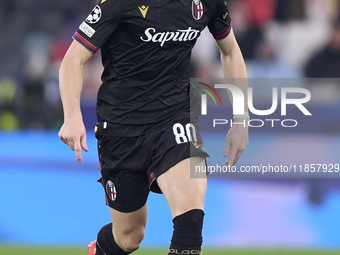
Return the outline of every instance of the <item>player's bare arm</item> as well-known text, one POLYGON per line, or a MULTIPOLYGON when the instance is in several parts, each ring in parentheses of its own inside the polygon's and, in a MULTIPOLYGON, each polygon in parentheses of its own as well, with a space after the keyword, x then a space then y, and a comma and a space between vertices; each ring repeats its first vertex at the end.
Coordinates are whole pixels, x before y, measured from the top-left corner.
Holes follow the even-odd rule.
POLYGON ((89 51, 76 41, 73 41, 62 62, 59 73, 59 83, 64 115, 64 123, 59 132, 59 138, 72 149, 71 150, 76 152, 76 158, 79 163, 82 161, 81 149, 88 151, 86 140, 86 132, 80 108, 80 98, 83 85, 82 76, 82 70, 85 63, 92 57, 92 53, 89 51))
MULTIPOLYGON (((233 31, 231 29, 230 35, 225 38, 221 40, 217 40, 217 42, 221 52, 221 59, 223 70, 223 74, 225 79, 235 78, 235 85, 241 89, 245 97, 245 104, 244 109, 248 110, 247 99, 247 76, 245 63, 241 52, 234 35, 233 31)), ((223 155, 225 157, 230 156, 226 163, 230 167, 236 164, 238 160, 248 144, 248 124, 244 125, 233 125, 230 129, 226 137, 226 146, 223 155)), ((242 122, 248 120, 244 118, 236 118, 235 121, 236 122, 244 123, 242 122)), ((232 97, 230 97, 231 103, 232 101, 232 97)), ((246 111, 245 115, 249 114, 246 111)))

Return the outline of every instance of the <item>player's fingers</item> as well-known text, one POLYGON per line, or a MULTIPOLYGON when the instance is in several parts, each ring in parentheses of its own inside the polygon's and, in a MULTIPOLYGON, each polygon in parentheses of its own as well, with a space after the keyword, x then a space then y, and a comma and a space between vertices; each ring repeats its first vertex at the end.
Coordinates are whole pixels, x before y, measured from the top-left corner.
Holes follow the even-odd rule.
POLYGON ((232 149, 230 155, 230 156, 226 163, 227 165, 227 167, 231 167, 234 166, 236 157, 236 150, 234 149, 232 149))
POLYGON ((74 151, 75 149, 74 143, 75 144, 73 139, 69 139, 68 141, 67 139, 67 143, 71 150, 74 151))
POLYGON ((84 151, 89 151, 88 146, 87 148, 86 137, 86 133, 85 135, 81 137, 81 146, 84 151))
POLYGON ((243 151, 242 150, 238 150, 237 154, 235 158, 234 163, 235 165, 237 163, 239 159, 242 154, 243 151))
POLYGON ((63 138, 64 137, 59 137, 62 142, 66 144, 67 144, 67 139, 63 138))
POLYGON ((60 131, 58 134, 59 139, 66 144, 67 144, 67 140, 65 139, 61 133, 60 131))
POLYGON ((231 143, 228 139, 226 142, 226 146, 224 151, 223 156, 226 157, 230 154, 231 144, 231 143))
POLYGON ((81 151, 81 147, 80 140, 76 141, 75 141, 74 145, 74 149, 76 154, 76 158, 78 163, 81 163, 82 159, 81 151))
POLYGON ((232 152, 228 161, 227 161, 228 166, 229 164, 228 163, 233 163, 229 165, 232 166, 235 165, 238 161, 240 157, 245 149, 246 148, 241 145, 240 145, 237 147, 233 148, 233 152, 232 152))

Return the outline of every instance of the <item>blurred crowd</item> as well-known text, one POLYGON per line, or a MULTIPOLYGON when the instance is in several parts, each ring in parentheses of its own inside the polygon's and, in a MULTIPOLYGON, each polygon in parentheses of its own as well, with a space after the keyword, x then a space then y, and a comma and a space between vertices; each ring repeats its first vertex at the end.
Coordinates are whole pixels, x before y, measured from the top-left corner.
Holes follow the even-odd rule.
MULTIPOLYGON (((72 40, 73 33, 92 9, 96 2, 92 0, 14 0, 10 1, 0 1, 0 52, 1 56, 0 67, 0 130, 59 128, 63 119, 58 84, 58 70, 61 60, 72 40)), ((247 65, 248 77, 255 78, 338 78, 340 74, 340 0, 229 0, 228 4, 234 31, 247 65)), ((192 77, 221 77, 218 47, 206 29, 199 39, 192 56, 192 77)), ((94 104, 99 85, 102 68, 100 62, 100 54, 97 53, 85 67, 82 104, 94 104)), ((339 87, 334 87, 335 93, 339 93, 339 87)))

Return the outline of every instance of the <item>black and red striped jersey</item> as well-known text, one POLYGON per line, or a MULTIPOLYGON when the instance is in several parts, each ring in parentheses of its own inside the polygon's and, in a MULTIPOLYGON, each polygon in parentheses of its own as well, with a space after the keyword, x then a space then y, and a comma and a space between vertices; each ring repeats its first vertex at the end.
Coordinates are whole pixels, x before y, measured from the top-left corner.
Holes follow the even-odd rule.
POLYGON ((144 125, 161 121, 167 118, 181 118, 190 111, 189 80, 188 73, 191 51, 202 30, 207 26, 214 38, 219 39, 225 38, 229 34, 231 27, 231 21, 226 2, 222 0, 101 0, 94 8, 84 22, 80 26, 72 37, 94 54, 100 47, 104 69, 102 76, 102 84, 98 92, 97 105, 97 115, 99 121, 127 125, 144 125))

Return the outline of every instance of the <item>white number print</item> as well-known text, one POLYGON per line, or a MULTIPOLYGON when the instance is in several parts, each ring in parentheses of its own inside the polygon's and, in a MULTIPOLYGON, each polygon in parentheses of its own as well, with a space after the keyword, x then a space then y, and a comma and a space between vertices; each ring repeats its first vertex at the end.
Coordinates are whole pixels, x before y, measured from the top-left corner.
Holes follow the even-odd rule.
POLYGON ((184 126, 182 124, 178 123, 177 123, 173 125, 173 132, 175 136, 176 142, 179 144, 188 142, 197 142, 197 138, 195 126, 193 124, 189 123, 185 125, 185 129, 184 126))

